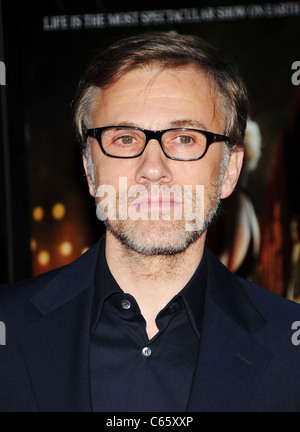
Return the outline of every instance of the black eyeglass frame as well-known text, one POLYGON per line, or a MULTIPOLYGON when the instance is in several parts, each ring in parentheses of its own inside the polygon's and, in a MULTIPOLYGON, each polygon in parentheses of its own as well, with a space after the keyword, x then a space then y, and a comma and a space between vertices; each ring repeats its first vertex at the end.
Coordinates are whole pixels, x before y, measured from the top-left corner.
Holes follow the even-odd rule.
POLYGON ((198 160, 204 157, 210 145, 216 142, 225 142, 230 144, 229 137, 211 132, 197 129, 189 128, 172 128, 161 130, 149 130, 137 127, 131 126, 124 126, 121 125, 117 126, 110 126, 87 129, 85 133, 86 138, 91 137, 95 138, 98 142, 104 154, 110 157, 118 158, 123 159, 128 159, 135 158, 141 156, 150 140, 153 139, 157 140, 165 156, 172 160, 183 161, 189 161, 198 160), (199 157, 195 158, 178 158, 168 155, 165 150, 162 143, 162 137, 164 133, 175 130, 173 131, 190 131, 199 132, 206 136, 206 147, 203 154, 199 157), (129 156, 119 156, 113 155, 107 152, 104 148, 102 144, 102 139, 101 139, 103 131, 113 128, 121 128, 133 130, 138 130, 144 133, 146 138, 145 144, 143 148, 137 155, 129 156))

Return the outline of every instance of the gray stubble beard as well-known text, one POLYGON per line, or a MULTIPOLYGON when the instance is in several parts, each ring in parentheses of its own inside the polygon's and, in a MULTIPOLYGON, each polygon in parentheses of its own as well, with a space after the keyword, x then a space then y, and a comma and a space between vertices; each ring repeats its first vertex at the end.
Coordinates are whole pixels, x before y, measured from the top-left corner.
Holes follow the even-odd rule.
POLYGON ((96 212, 98 218, 104 222, 105 228, 117 238, 121 242, 124 247, 146 256, 165 255, 171 256, 184 251, 193 243, 201 237, 216 216, 220 207, 220 187, 215 185, 214 192, 210 198, 208 204, 209 208, 205 215, 203 224, 197 230, 191 231, 187 230, 185 225, 186 223, 185 219, 165 221, 158 220, 136 221, 103 219, 103 210, 100 203, 96 201, 96 212), (151 239, 151 232, 153 229, 156 233, 156 240, 151 239), (161 239, 164 239, 164 244, 160 243, 161 239))
MULTIPOLYGON (((175 245, 170 241, 162 245, 153 244, 145 242, 146 232, 140 234, 143 242, 137 238, 138 231, 144 221, 135 221, 130 227, 127 220, 119 220, 117 219, 113 221, 103 218, 103 210, 96 197, 96 214, 98 218, 104 222, 105 227, 113 236, 119 240, 124 247, 132 252, 134 251, 145 256, 171 256, 184 251, 204 234, 219 212, 221 205, 221 189, 224 177, 229 160, 230 154, 229 150, 225 148, 224 155, 219 177, 217 184, 211 184, 212 192, 208 203, 209 209, 205 216, 203 225, 198 229, 194 231, 189 231, 185 229, 184 220, 180 221, 174 221, 168 226, 165 225, 158 227, 162 234, 167 230, 171 233, 177 227, 173 225, 177 222, 179 227, 178 240, 175 245)), ((93 165, 90 154, 87 154, 89 170, 90 174, 94 183, 95 195, 97 189, 94 178, 94 172, 93 165)), ((161 221, 149 220, 149 224, 156 224, 161 221)))

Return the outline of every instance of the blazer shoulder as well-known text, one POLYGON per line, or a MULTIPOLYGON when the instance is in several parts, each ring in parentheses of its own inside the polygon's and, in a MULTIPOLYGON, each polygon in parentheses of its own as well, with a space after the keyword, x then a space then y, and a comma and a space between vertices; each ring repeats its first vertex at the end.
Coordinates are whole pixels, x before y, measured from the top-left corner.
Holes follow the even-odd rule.
POLYGON ((300 320, 300 304, 293 301, 277 294, 267 289, 248 280, 238 277, 239 282, 241 283, 244 289, 249 297, 264 316, 271 319, 272 318, 278 322, 288 319, 290 321, 291 319, 300 320))
POLYGON ((19 296, 24 297, 33 295, 37 291, 48 282, 57 275, 57 273, 64 267, 62 267, 29 278, 11 283, 4 284, 0 285, 0 305, 4 301, 8 300, 11 298, 15 298, 19 296))
POLYGON ((32 301, 42 296, 43 298, 51 296, 57 298, 72 296, 72 292, 79 292, 82 287, 90 285, 93 279, 98 257, 99 249, 102 243, 102 238, 95 244, 88 251, 69 264, 65 266, 57 268, 37 276, 21 281, 12 284, 0 285, 0 321, 17 321, 19 317, 22 321, 25 316, 31 317, 33 314, 39 313, 32 301))
POLYGON ((31 298, 57 275, 61 271, 62 267, 50 271, 34 277, 23 280, 10 284, 0 285, 0 321, 4 321, 6 323, 13 321, 16 323, 30 312, 34 309, 30 302, 31 298))

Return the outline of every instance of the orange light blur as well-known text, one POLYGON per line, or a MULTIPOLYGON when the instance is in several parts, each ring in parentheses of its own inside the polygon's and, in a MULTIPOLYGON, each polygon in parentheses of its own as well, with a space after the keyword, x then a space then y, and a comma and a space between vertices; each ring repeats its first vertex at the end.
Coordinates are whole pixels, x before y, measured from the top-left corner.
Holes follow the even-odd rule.
POLYGON ((41 266, 45 266, 49 264, 50 260, 50 254, 46 251, 40 251, 37 257, 38 262, 41 266))
POLYGON ((33 209, 32 214, 32 216, 35 221, 37 222, 41 221, 44 217, 44 211, 43 207, 39 206, 37 206, 33 209))
POLYGON ((62 220, 66 213, 66 207, 61 203, 56 203, 52 208, 52 215, 55 220, 62 220))
POLYGON ((67 241, 66 241, 62 243, 59 248, 60 252, 63 256, 68 256, 72 253, 73 249, 73 247, 71 243, 67 241))

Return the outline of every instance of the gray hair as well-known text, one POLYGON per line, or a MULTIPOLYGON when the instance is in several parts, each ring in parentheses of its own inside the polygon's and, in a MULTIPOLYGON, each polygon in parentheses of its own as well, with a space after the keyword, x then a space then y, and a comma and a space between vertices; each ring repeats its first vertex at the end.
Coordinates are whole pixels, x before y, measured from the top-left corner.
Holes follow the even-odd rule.
POLYGON ((245 86, 236 69, 232 64, 222 59, 217 50, 205 41, 196 36, 160 32, 137 35, 120 40, 96 55, 88 67, 79 85, 75 100, 75 110, 74 121, 77 134, 83 153, 87 150, 88 142, 85 135, 85 131, 90 128, 97 95, 100 89, 104 89, 115 83, 125 74, 134 69, 154 63, 160 64, 162 68, 177 68, 189 65, 194 65, 204 72, 216 95, 216 108, 223 118, 224 126, 224 134, 230 138, 230 148, 234 149, 244 146, 244 136, 249 110, 247 92, 245 86))

